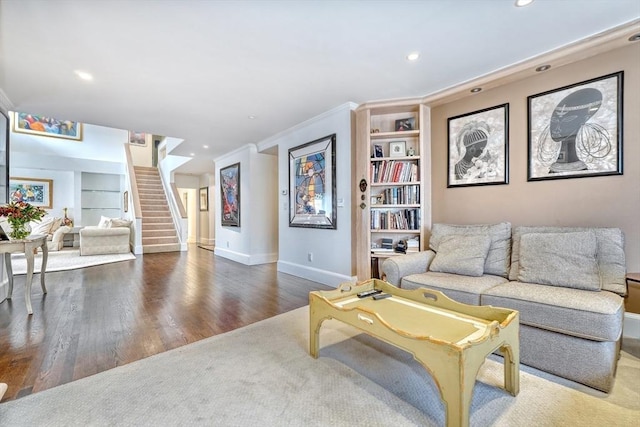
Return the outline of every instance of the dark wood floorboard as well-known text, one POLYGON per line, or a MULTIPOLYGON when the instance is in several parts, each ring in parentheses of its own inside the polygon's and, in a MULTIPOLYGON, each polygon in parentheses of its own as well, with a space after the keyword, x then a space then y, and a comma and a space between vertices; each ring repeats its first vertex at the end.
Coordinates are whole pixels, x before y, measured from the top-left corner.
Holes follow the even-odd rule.
POLYGON ((216 256, 211 251, 191 245, 189 251, 140 255, 134 260, 63 272, 48 273, 46 277, 48 294, 43 295, 39 285, 39 275, 34 276, 32 292, 33 315, 27 315, 24 298, 24 276, 15 276, 13 298, 0 304, 0 381, 9 385, 3 401, 12 400, 222 333, 307 305, 309 291, 330 288, 316 282, 277 272, 275 264, 247 266, 216 256))

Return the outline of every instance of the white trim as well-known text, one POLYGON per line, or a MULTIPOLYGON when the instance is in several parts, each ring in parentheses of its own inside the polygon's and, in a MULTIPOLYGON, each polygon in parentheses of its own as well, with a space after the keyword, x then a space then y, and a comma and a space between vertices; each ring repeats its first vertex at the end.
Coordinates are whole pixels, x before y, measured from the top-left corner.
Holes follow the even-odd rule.
POLYGON ((1 110, 8 115, 9 111, 13 111, 13 105, 9 98, 7 96, 1 88, 0 90, 0 110, 1 110))
POLYGON ((254 265, 264 264, 276 262, 277 258, 277 253, 268 253, 249 255, 233 251, 228 249, 215 247, 214 250, 214 254, 249 266, 254 265))
POLYGON ((626 312, 624 318, 623 333, 623 337, 631 338, 636 339, 640 339, 640 314, 633 313, 629 312, 626 312))
POLYGON ((354 276, 349 276, 338 274, 333 272, 305 266, 284 261, 278 261, 277 266, 278 271, 307 279, 313 281, 337 288, 341 284, 347 282, 356 283, 358 277, 354 276))

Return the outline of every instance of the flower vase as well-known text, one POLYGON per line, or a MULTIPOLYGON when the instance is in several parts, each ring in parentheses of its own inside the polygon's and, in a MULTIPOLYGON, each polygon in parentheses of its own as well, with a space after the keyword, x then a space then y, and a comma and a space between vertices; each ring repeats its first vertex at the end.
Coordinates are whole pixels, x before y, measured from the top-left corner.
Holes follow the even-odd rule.
POLYGON ((23 222, 13 221, 9 221, 11 225, 12 229, 9 234, 9 237, 13 240, 21 240, 26 238, 30 233, 30 228, 28 224, 23 222))

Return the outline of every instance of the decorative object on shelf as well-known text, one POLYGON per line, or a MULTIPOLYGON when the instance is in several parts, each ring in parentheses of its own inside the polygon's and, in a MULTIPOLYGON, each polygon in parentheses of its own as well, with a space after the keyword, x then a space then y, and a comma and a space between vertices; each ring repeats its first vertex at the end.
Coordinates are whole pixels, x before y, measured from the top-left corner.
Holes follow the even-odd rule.
POLYGON ((13 128, 14 132, 40 136, 53 137, 81 141, 82 139, 82 124, 78 122, 67 120, 61 120, 49 117, 40 116, 26 113, 14 112, 13 128))
POLYGON ((411 117, 411 118, 400 119, 395 121, 395 131, 407 131, 414 130, 415 128, 415 118, 411 117))
POLYGON ((623 115, 622 92, 624 71, 615 73, 534 95, 528 97, 528 181, 622 174, 622 119, 623 115))
POLYGON ((412 147, 410 147, 407 151, 407 156, 414 156, 415 154, 415 149, 412 147))
POLYGON ((389 156, 392 157, 404 157, 406 152, 406 141, 391 141, 389 144, 389 156))
POLYGON ((9 183, 9 200, 15 202, 27 202, 35 206, 47 209, 52 208, 53 192, 53 184, 51 179, 26 178, 22 177, 11 177, 9 183))
POLYGON ((64 217, 62 220, 62 224, 66 226, 73 227, 73 220, 70 218, 69 218, 67 214, 68 208, 64 207, 66 208, 63 208, 64 213, 64 217))
POLYGON ((289 167, 290 227, 298 227, 332 229, 336 229, 337 225, 336 196, 336 133, 296 147, 289 149, 289 167))
POLYGON ((133 131, 129 131, 128 134, 128 140, 129 144, 137 146, 146 146, 149 141, 151 140, 152 136, 151 134, 140 132, 133 131))
POLYGON ((125 191, 123 197, 123 209, 125 213, 128 212, 129 202, 129 195, 128 191, 125 191))
POLYGON ((202 211, 208 211, 208 187, 203 187, 199 189, 199 210, 202 211))
POLYGON ((10 238, 14 240, 20 240, 25 238, 30 234, 30 230, 28 226, 29 222, 39 220, 47 213, 44 209, 23 201, 12 201, 8 204, 0 208, 0 217, 7 217, 7 222, 11 225, 12 229, 9 234, 10 238))
MULTIPOLYGON (((221 224, 224 226, 231 226, 240 227, 240 188, 241 183, 240 178, 240 163, 236 163, 220 170, 221 197, 222 201, 221 224)), ((200 197, 201 195, 201 208, 202 206, 202 197, 203 193, 201 188, 200 197)), ((207 191, 207 199, 208 197, 208 189, 207 191)))
POLYGON ((448 119, 448 175, 447 188, 479 185, 508 184, 508 139, 509 123, 508 118, 509 104, 503 104, 498 106, 488 108, 454 117, 448 119))
POLYGON ((367 181, 363 178, 362 180, 361 178, 359 185, 360 191, 364 193, 366 191, 367 187, 367 181))
POLYGON ((378 133, 380 132, 379 129, 375 128, 373 128, 372 130, 371 128, 371 133, 378 133))
POLYGON ((374 146, 374 158, 380 158, 384 157, 382 144, 381 146, 377 144, 375 145, 374 146))

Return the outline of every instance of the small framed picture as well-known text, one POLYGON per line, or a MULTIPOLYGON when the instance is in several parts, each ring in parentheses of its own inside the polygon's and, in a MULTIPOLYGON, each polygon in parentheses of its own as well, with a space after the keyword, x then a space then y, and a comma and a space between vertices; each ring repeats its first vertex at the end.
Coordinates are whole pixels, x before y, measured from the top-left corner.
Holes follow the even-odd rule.
POLYGON ((389 143, 389 147, 390 157, 402 157, 406 155, 406 141, 393 141, 389 143))
POLYGON ((379 158, 384 157, 382 145, 377 145, 377 143, 374 147, 373 157, 375 158, 379 158))
POLYGON ((411 117, 411 118, 400 119, 395 121, 395 131, 406 131, 415 130, 415 118, 411 117))

